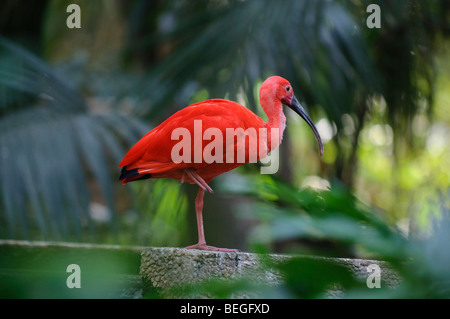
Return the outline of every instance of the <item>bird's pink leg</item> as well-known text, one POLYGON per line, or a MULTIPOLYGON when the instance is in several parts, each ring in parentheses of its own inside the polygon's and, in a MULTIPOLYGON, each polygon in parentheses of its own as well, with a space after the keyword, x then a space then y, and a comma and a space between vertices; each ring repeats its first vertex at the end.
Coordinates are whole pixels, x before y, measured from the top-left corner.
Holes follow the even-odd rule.
POLYGON ((185 175, 186 173, 184 169, 183 174, 181 178, 180 183, 181 184, 183 184, 185 179, 185 175))
POLYGON ((203 205, 203 200, 205 191, 206 190, 200 187, 195 202, 196 216, 197 220, 198 236, 198 243, 184 248, 189 249, 195 249, 215 251, 232 252, 238 252, 238 249, 216 248, 218 247, 210 246, 206 245, 206 242, 204 234, 203 221, 202 215, 203 205))

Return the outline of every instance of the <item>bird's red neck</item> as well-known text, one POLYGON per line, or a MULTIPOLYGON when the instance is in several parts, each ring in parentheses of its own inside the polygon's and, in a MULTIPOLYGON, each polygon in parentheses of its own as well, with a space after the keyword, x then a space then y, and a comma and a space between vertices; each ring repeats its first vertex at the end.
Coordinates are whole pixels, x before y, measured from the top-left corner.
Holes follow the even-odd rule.
POLYGON ((286 124, 286 118, 283 112, 282 104, 279 100, 271 99, 263 100, 265 99, 261 100, 261 105, 263 109, 268 117, 268 121, 263 125, 267 130, 268 146, 270 150, 272 150, 278 147, 282 140, 282 139, 286 124), (279 136, 276 140, 272 141, 272 136, 279 136), (271 132, 274 128, 277 132, 271 132))

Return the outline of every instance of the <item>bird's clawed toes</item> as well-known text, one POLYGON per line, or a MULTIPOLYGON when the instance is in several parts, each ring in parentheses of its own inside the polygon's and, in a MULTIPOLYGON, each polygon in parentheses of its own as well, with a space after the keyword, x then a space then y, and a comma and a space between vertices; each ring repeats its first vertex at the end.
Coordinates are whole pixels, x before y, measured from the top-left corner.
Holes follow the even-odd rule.
POLYGON ((196 183, 199 187, 206 191, 208 191, 213 194, 213 190, 211 188, 199 174, 193 169, 192 169, 189 168, 184 170, 182 179, 184 182, 185 172, 187 176, 191 178, 192 181, 196 183))

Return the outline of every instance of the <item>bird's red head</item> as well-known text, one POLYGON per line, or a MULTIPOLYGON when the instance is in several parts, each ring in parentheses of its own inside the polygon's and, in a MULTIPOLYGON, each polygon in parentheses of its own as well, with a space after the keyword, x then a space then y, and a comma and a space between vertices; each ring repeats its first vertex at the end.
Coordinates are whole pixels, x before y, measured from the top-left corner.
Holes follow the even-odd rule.
POLYGON ((272 76, 264 81, 261 87, 260 94, 260 98, 263 98, 263 96, 270 96, 270 98, 278 100, 282 102, 283 104, 288 105, 293 97, 293 92, 291 84, 285 79, 279 76, 272 76))
POLYGON ((280 102, 285 105, 289 107, 304 119, 313 131, 316 137, 319 144, 320 150, 320 155, 323 156, 323 146, 321 138, 315 125, 305 110, 295 97, 291 84, 285 79, 279 76, 272 76, 264 81, 261 87, 260 92, 260 98, 262 106, 263 104, 263 100, 266 99, 272 100, 272 102, 280 102))

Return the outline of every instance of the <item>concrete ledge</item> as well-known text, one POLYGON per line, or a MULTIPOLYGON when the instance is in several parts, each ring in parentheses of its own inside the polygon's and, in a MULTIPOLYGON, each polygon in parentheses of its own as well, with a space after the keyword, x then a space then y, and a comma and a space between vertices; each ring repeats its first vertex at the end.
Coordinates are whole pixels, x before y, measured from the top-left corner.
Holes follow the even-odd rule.
MULTIPOLYGON (((272 285, 280 285, 283 281, 282 276, 276 268, 266 266, 287 261, 294 256, 280 255, 261 255, 243 252, 235 253, 215 252, 162 247, 126 247, 115 245, 104 245, 69 243, 29 242, 25 241, 0 240, 0 297, 22 298, 141 298, 147 296, 152 296, 152 292, 157 292, 156 297, 182 297, 173 295, 174 288, 196 284, 211 279, 227 280, 245 278, 257 283, 272 285), (66 285, 67 273, 66 269, 68 264, 79 264, 82 272, 82 289, 68 289, 66 285), (22 294, 16 290, 19 283, 22 287, 22 294)), ((377 264, 383 272, 382 280, 384 285, 397 286, 400 280, 395 272, 390 270, 387 263, 373 260, 337 258, 326 258, 346 267, 365 284, 368 275, 367 268, 370 264, 377 264)), ((255 296, 244 292, 234 298, 251 298, 255 296)), ((339 297, 339 293, 333 292, 328 296, 332 298, 339 297)), ((303 258, 324 258, 324 257, 297 256, 303 258)))
MULTIPOLYGON (((276 270, 264 267, 261 261, 262 258, 269 262, 280 262, 290 257, 279 255, 273 255, 263 256, 255 254, 242 252, 238 253, 191 250, 180 248, 145 248, 142 252, 140 275, 144 283, 146 289, 159 288, 163 296, 167 290, 170 297, 174 288, 195 284, 212 279, 237 279, 245 276, 257 282, 265 283, 271 285, 276 285, 280 283, 282 279, 280 274, 276 270)), ((236 297, 237 298, 249 296, 244 294, 236 297)))
MULTIPOLYGON (((212 279, 237 279, 245 277, 253 282, 274 286, 282 284, 283 278, 278 270, 266 266, 285 262, 294 256, 280 255, 273 254, 269 255, 262 255, 241 252, 237 253, 214 252, 176 248, 154 248, 150 247, 142 250, 142 255, 140 271, 140 275, 144 283, 145 290, 158 289, 162 296, 173 297, 182 297, 173 294, 175 288, 195 284, 212 279)), ((399 279, 396 273, 389 268, 387 263, 381 261, 360 259, 315 257, 307 256, 296 256, 302 258, 325 259, 346 267, 358 279, 362 282, 362 286, 366 287, 365 283, 369 274, 367 268, 371 264, 378 265, 383 273, 383 285, 393 287, 398 285, 399 279)), ((338 287, 328 293, 330 298, 339 298, 341 293, 338 287)), ((244 292, 234 298, 251 298, 256 297, 244 292)), ((204 298, 208 296, 198 295, 196 297, 204 298)))

